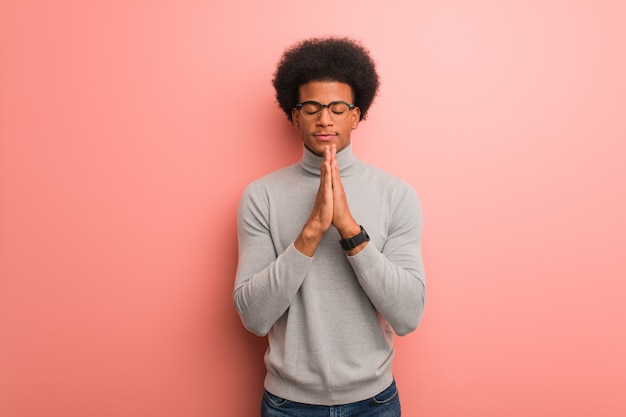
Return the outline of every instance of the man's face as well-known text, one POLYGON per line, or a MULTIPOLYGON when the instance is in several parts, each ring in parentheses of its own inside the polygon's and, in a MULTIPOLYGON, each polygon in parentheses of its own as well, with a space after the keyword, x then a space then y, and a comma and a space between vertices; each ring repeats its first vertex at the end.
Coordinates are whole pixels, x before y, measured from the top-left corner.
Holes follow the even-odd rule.
MULTIPOLYGON (((335 143, 338 153, 350 144, 351 131, 358 127, 360 116, 360 110, 356 107, 352 110, 348 110, 347 116, 342 120, 341 116, 333 113, 331 109, 323 107, 320 114, 312 114, 305 118, 300 110, 295 107, 292 111, 293 124, 300 133, 302 141, 310 150, 319 155, 323 155, 324 147, 335 143)), ((340 101, 353 104, 352 88, 347 84, 339 82, 310 82, 299 87, 299 102, 313 101, 324 104, 340 101)))

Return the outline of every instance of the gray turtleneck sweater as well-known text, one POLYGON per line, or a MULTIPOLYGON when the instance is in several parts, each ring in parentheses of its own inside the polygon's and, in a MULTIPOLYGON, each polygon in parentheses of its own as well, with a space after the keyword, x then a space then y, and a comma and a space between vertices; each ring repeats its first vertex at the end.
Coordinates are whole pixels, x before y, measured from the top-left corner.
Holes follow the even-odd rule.
POLYGON ((308 257, 298 251, 293 244, 311 213, 320 181, 321 158, 305 148, 300 162, 272 173, 250 184, 241 197, 238 215, 239 260, 234 291, 234 304, 246 328, 260 336, 268 335, 269 346, 265 356, 266 371, 265 388, 273 394, 297 402, 322 405, 336 405, 359 401, 376 395, 392 384, 393 334, 404 335, 414 330, 421 319, 425 297, 425 277, 421 254, 422 214, 418 196, 407 183, 357 159, 350 145, 336 155, 351 214, 366 230, 372 240, 358 254, 348 257, 339 244, 339 234, 332 226, 326 233, 314 256, 308 257))

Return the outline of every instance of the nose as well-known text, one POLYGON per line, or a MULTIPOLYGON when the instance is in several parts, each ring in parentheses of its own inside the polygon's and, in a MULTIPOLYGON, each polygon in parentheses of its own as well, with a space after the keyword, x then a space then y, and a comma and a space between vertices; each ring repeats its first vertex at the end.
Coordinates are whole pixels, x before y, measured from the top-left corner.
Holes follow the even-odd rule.
POLYGON ((332 125, 332 119, 330 113, 330 109, 327 107, 322 107, 321 111, 320 111, 317 123, 319 125, 325 126, 332 125))

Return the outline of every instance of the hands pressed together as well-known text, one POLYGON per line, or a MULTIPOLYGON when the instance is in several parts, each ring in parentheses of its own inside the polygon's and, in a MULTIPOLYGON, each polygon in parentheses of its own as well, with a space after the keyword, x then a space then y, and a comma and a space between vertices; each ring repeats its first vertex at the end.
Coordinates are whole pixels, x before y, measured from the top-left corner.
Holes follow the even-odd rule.
MULTIPOLYGON (((294 243, 296 248, 302 253, 308 256, 313 256, 324 234, 332 225, 337 229, 342 239, 353 237, 360 232, 360 226, 351 215, 344 190, 336 157, 336 144, 324 147, 323 159, 320 169, 320 183, 311 215, 305 224, 300 234, 294 243)), ((365 243, 347 252, 350 256, 358 253, 367 243, 365 243)))

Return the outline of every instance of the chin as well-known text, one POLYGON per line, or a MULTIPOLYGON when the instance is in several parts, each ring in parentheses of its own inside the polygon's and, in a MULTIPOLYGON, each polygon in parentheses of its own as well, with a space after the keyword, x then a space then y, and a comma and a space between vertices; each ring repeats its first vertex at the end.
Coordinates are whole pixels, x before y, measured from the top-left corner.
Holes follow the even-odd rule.
POLYGON ((319 156, 323 156, 324 145, 318 146, 311 146, 310 144, 306 144, 305 142, 304 146, 310 151, 315 154, 319 156))

